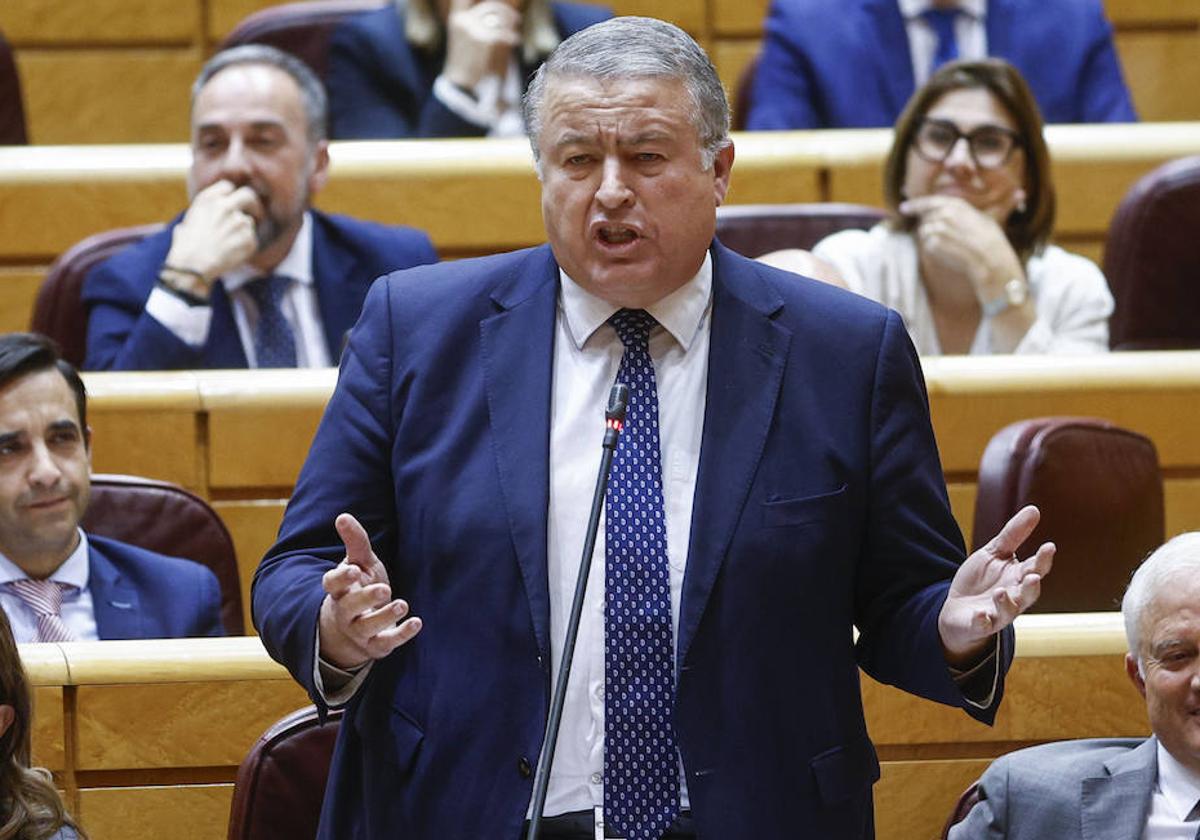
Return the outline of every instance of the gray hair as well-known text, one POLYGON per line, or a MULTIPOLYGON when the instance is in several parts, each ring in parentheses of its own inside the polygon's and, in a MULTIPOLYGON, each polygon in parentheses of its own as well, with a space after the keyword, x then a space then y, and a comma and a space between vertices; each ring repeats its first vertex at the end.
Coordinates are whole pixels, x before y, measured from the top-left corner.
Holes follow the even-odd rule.
POLYGON ((536 163, 540 164, 538 139, 542 128, 541 111, 548 79, 576 77, 607 81, 653 78, 676 79, 682 82, 691 99, 690 116, 697 130, 705 170, 710 168, 718 152, 732 143, 729 136, 730 116, 727 97, 712 62, 702 48, 685 32, 672 24, 652 18, 627 16, 609 19, 580 31, 564 41, 537 70, 524 96, 523 113, 536 163))
POLYGON ((1124 595, 1121 606, 1129 651, 1137 658, 1140 671, 1142 667, 1141 642, 1141 626, 1144 614, 1157 595, 1183 572, 1200 576, 1200 531, 1193 531, 1176 536, 1151 553, 1135 572, 1124 595))
POLYGON ((327 96, 322 83, 308 65, 294 55, 264 44, 247 44, 221 51, 213 56, 202 68, 192 87, 191 96, 192 107, 204 86, 216 75, 223 70, 233 66, 250 65, 265 65, 275 67, 291 77, 299 89, 307 121, 307 136, 311 145, 327 138, 327 96))

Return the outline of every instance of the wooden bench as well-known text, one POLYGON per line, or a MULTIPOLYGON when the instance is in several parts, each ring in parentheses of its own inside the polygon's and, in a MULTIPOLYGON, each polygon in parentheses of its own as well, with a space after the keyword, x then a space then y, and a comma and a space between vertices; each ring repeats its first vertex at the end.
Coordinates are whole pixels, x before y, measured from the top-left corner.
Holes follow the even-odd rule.
MULTIPOLYGON (((256 638, 121 642, 86 642, 22 646, 21 652, 37 694, 33 760, 54 770, 69 806, 95 840, 144 840, 168 836, 180 840, 224 839, 237 764, 270 723, 308 700, 282 667, 269 660, 256 638)), ((868 725, 884 766, 876 791, 876 820, 879 840, 906 840, 935 836, 960 791, 996 756, 1017 747, 1046 740, 1103 736, 1138 736, 1148 733, 1143 701, 1128 682, 1121 664, 1124 646, 1120 616, 1116 613, 1025 617, 1019 618, 1017 654, 1008 678, 1007 695, 994 728, 979 725, 960 711, 921 700, 863 678, 868 725)))

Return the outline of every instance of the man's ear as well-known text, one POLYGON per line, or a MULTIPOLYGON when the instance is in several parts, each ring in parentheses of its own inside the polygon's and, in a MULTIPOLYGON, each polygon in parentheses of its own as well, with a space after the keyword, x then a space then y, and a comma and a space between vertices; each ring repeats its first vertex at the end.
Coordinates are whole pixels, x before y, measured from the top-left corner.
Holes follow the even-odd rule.
POLYGON ((723 148, 714 156, 713 163, 715 202, 718 207, 723 204, 729 186, 732 166, 734 159, 734 148, 731 141, 727 146, 723 148))
POLYGON ((15 720, 15 709, 10 705, 0 705, 0 736, 4 735, 15 720))
POLYGON ((1131 653, 1127 653, 1125 659, 1125 666, 1127 674, 1141 696, 1145 699, 1146 693, 1146 689, 1145 680, 1139 669, 1137 658, 1131 653))
POLYGON ((328 140, 321 140, 316 143, 312 153, 312 170, 308 178, 309 192, 314 195, 322 189, 328 179, 329 163, 328 140))
POLYGON ((92 440, 92 430, 90 426, 86 426, 83 431, 83 439, 87 456, 89 471, 92 463, 92 450, 91 446, 92 440))

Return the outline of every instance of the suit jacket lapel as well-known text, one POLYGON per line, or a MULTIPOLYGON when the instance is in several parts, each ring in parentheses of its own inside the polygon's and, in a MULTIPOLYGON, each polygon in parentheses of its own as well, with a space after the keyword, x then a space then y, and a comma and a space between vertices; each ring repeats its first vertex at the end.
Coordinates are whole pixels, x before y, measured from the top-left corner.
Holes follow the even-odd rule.
POLYGON ((508 514, 513 542, 529 601, 537 643, 544 662, 549 662, 549 601, 547 573, 547 522, 549 469, 550 403, 558 268, 547 246, 534 250, 513 276, 499 285, 492 299, 500 312, 481 321, 481 347, 489 417, 504 504, 508 514))
POLYGON ((138 592, 124 580, 117 568, 89 541, 89 575, 88 588, 91 594, 99 638, 103 640, 114 639, 131 639, 143 637, 140 602, 138 592))
POLYGON ((864 42, 872 45, 870 52, 876 64, 876 77, 892 113, 899 114, 915 88, 911 54, 908 45, 908 37, 904 19, 895 0, 868 0, 862 7, 863 22, 859 28, 864 42))
POLYGON ((352 286, 345 279, 355 276, 359 257, 352 251, 344 247, 332 234, 330 222, 323 215, 312 211, 313 229, 312 251, 313 279, 323 326, 332 365, 338 364, 346 335, 357 319, 361 306, 361 296, 347 293, 352 286))
POLYGON ((682 664, 742 512, 771 426, 791 338, 790 332, 774 323, 769 317, 783 305, 780 297, 754 274, 753 266, 718 244, 714 245, 713 309, 705 417, 679 623, 678 664, 682 664))
POLYGON ((1109 775, 1083 779, 1081 803, 1082 837, 1086 840, 1124 840, 1140 837, 1144 829, 1157 772, 1156 741, 1152 736, 1135 749, 1108 762, 1105 767, 1109 775))

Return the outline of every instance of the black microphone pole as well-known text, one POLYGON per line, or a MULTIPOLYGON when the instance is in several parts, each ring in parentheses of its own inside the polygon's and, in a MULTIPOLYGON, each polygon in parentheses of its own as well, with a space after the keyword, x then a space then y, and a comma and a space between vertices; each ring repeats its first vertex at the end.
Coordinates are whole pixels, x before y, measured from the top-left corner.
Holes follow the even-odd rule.
POLYGON ((615 383, 611 389, 605 414, 606 428, 602 445, 602 458, 597 479, 575 591, 565 637, 558 676, 553 694, 546 732, 535 775, 533 805, 526 840, 538 840, 556 742, 560 727, 562 714, 594 548, 610 470, 619 436, 623 428, 628 402, 628 387, 621 383, 615 383))

